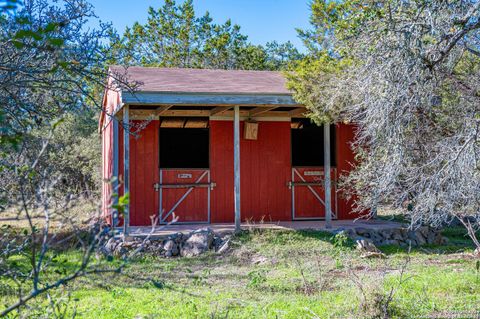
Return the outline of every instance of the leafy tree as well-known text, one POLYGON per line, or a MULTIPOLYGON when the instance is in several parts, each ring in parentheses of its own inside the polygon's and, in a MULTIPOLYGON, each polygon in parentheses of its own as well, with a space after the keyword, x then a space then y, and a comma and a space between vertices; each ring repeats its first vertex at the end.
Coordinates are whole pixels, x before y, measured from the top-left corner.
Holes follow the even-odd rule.
MULTIPOLYGON (((98 193, 101 188, 100 185, 102 178, 100 173, 101 167, 101 145, 98 132, 98 113, 94 108, 80 111, 67 113, 62 119, 62 123, 57 126, 53 132, 51 141, 47 148, 45 156, 45 161, 49 163, 54 163, 57 168, 61 173, 61 182, 56 188, 57 196, 61 198, 67 194, 75 194, 87 198, 99 199, 98 193)), ((33 134, 38 139, 46 135, 49 128, 44 128, 33 134)))
POLYGON ((290 64, 295 63, 301 60, 303 56, 293 44, 289 41, 282 43, 278 43, 277 41, 267 42, 264 49, 267 57, 267 68, 273 70, 285 70, 289 68, 290 64))
MULTIPOLYGON (((0 213, 1 217, 15 218, 23 222, 17 227, 2 227, 0 234, 0 279, 13 287, 11 303, 0 308, 0 316, 11 315, 15 312, 22 318, 45 313, 44 304, 34 302, 38 296, 47 295, 53 297, 52 292, 81 276, 112 270, 109 265, 91 262, 99 243, 105 238, 105 231, 94 209, 75 215, 71 210, 77 203, 76 199, 83 195, 98 182, 97 165, 100 158, 98 140, 95 136, 96 121, 92 119, 99 108, 100 95, 106 75, 104 69, 103 42, 106 38, 108 26, 102 25, 96 29, 85 28, 88 19, 95 18, 91 5, 83 0, 72 0, 61 2, 53 2, 46 0, 26 0, 22 2, 11 0, 0 4, 0 213), (64 260, 59 259, 54 248, 62 237, 78 249, 79 261, 66 268, 64 260), (91 224, 83 224, 90 218, 91 224), (55 276, 52 269, 58 271, 55 276)), ((53 299, 49 306, 50 311, 61 312, 53 299)))
POLYGON ((247 41, 248 37, 241 33, 240 26, 234 24, 229 20, 222 24, 215 24, 207 11, 202 17, 196 17, 192 0, 188 0, 179 5, 173 0, 167 0, 163 6, 158 9, 149 8, 147 22, 143 25, 137 22, 125 30, 123 36, 119 36, 115 31, 111 31, 112 50, 108 53, 112 56, 109 62, 112 64, 194 68, 239 69, 274 70, 285 69, 289 62, 297 60, 302 56, 290 42, 281 45, 276 42, 268 43, 265 47, 252 45, 247 41))
POLYGON ((347 180, 358 195, 357 203, 360 209, 373 207, 382 202, 394 205, 410 216, 413 224, 428 223, 438 226, 454 217, 463 222, 476 245, 480 248, 474 232, 480 228, 480 205, 478 194, 480 187, 480 51, 480 1, 449 1, 393 0, 385 1, 365 0, 329 1, 317 0, 312 2, 311 30, 300 33, 310 49, 309 59, 316 60, 317 68, 303 62, 291 78, 291 85, 296 93, 296 98, 308 105, 314 117, 321 121, 353 121, 358 127, 356 147, 359 163, 347 180))
MULTIPOLYGON (((5 9, 0 18, 2 26, 0 36, 0 83, 0 116, 2 120, 0 141, 1 165, 5 181, 14 181, 9 174, 15 175, 15 167, 20 155, 23 161, 38 153, 43 144, 38 141, 49 137, 47 130, 69 125, 61 119, 67 114, 76 114, 81 117, 88 113, 90 118, 90 131, 95 120, 89 107, 99 107, 100 97, 98 87, 103 87, 104 72, 101 41, 106 35, 106 27, 88 32, 83 31, 86 19, 94 17, 90 5, 82 0, 75 0, 64 8, 59 5, 49 5, 48 2, 31 0, 20 4, 13 1, 9 9, 5 9), (13 10, 16 5, 20 6, 13 10)), ((0 188, 0 201, 5 204, 14 203, 18 200, 11 192, 10 182, 5 182, 0 188)), ((55 144, 55 137, 58 141, 66 135, 53 134, 49 140, 49 145, 60 150, 62 143, 55 144)), ((56 172, 66 171, 72 168, 57 166, 56 172)), ((37 165, 46 164, 44 168, 51 167, 49 163, 36 160, 37 165)), ((77 130, 77 137, 81 136, 81 132, 77 130)), ((91 132, 87 133, 83 131, 87 137, 91 132)), ((47 173, 52 174, 51 168, 47 173)), ((75 179, 68 183, 74 183, 75 179)))

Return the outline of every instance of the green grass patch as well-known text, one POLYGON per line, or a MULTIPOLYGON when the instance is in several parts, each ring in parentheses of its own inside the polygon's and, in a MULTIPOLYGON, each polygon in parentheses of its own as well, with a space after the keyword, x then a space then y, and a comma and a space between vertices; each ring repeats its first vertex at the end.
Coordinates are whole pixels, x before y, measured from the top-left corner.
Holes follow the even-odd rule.
MULTIPOLYGON (((475 261, 465 257, 457 252, 472 249, 470 244, 462 246, 460 230, 450 230, 446 233, 451 239, 448 246, 415 248, 409 253, 407 248, 388 246, 380 248, 388 255, 388 259, 362 259, 354 248, 352 242, 342 237, 316 231, 284 231, 263 230, 242 233, 232 239, 232 249, 228 254, 220 256, 210 252, 197 258, 184 258, 164 259, 148 255, 131 260, 120 275, 97 275, 80 279, 68 287, 72 295, 70 314, 76 309, 78 318, 324 318, 371 318, 382 306, 391 290, 395 291, 388 306, 390 318, 409 318, 444 310, 475 310, 480 303, 480 284, 475 261), (406 259, 411 259, 402 273, 406 259)), ((70 272, 79 261, 80 253, 70 250, 56 255, 58 262, 53 264, 45 278, 45 282, 59 277, 58 270, 65 266, 70 272)), ((11 303, 15 297, 14 293, 0 295, 1 304, 11 303)), ((29 259, 22 256, 14 256, 9 262, 27 263, 29 259)), ((0 279, 0 288, 13 287, 13 283, 0 279)), ((34 302, 45 307, 49 302, 44 298, 39 298, 34 302)), ((114 260, 110 265, 117 266, 120 260, 114 260)))

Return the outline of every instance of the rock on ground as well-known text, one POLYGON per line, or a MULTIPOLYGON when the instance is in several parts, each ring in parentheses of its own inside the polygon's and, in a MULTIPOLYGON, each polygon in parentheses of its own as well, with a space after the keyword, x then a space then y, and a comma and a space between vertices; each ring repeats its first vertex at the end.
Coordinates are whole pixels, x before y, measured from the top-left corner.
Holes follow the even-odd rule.
POLYGON ((124 257, 129 253, 134 251, 150 253, 159 256, 168 258, 177 256, 192 257, 197 256, 210 250, 214 250, 219 254, 225 253, 230 248, 230 236, 221 237, 217 235, 209 228, 204 228, 192 232, 188 234, 176 233, 168 236, 167 238, 159 239, 126 238, 116 237, 106 238, 104 244, 99 246, 97 253, 99 257, 103 256, 107 258, 115 257, 124 257))
POLYGON ((386 254, 385 256, 370 240, 364 239, 359 239, 356 241, 357 247, 357 251, 358 249, 361 253, 361 257, 364 258, 386 258, 386 254))
POLYGON ((447 239, 442 236, 439 230, 425 226, 423 226, 416 229, 400 228, 378 229, 373 229, 360 227, 351 229, 345 229, 341 230, 345 235, 354 240, 365 239, 376 245, 389 245, 412 246, 419 246, 427 244, 434 244, 439 245, 447 243, 447 239))
POLYGON ((179 254, 179 249, 178 245, 174 240, 170 239, 167 239, 163 245, 163 248, 165 256, 168 257, 178 256, 179 254))
POLYGON ((210 228, 203 229, 197 230, 191 233, 189 237, 186 239, 181 248, 180 252, 181 256, 186 257, 192 257, 197 256, 209 250, 212 246, 215 234, 210 228))

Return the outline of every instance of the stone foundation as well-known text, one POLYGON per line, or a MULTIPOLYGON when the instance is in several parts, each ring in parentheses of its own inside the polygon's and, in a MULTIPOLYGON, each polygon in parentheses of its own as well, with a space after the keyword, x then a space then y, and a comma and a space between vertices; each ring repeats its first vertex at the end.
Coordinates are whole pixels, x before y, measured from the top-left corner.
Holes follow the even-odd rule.
MULTIPOLYGON (((180 232, 162 238, 146 239, 135 237, 125 240, 122 238, 110 238, 106 242, 98 251, 105 256, 113 256, 122 257, 136 250, 167 258, 179 256, 186 257, 194 257, 209 251, 220 253, 224 253, 229 249, 229 245, 231 234, 221 236, 215 233, 209 228, 202 228, 186 234, 180 232)), ((413 230, 405 227, 387 228, 366 228, 360 227, 354 228, 338 229, 334 231, 335 234, 342 233, 353 240, 358 244, 362 242, 365 247, 371 243, 376 246, 388 245, 409 246, 421 246, 427 244, 443 245, 447 243, 447 239, 443 237, 439 230, 424 226, 413 230)))
POLYGON ((133 251, 145 252, 167 258, 176 256, 191 257, 197 256, 208 251, 225 252, 228 247, 230 236, 221 237, 216 234, 209 228, 206 228, 193 231, 187 234, 179 233, 172 234, 162 239, 145 239, 136 237, 125 240, 122 238, 111 238, 100 248, 100 252, 106 256, 113 256, 122 257, 133 251))
POLYGON ((348 237, 356 241, 362 240, 366 240, 371 242, 377 246, 388 245, 411 246, 421 246, 427 244, 443 245, 447 243, 447 239, 441 235, 440 231, 426 226, 423 226, 413 230, 405 227, 398 228, 384 229, 353 228, 337 230, 336 233, 342 232, 348 237))

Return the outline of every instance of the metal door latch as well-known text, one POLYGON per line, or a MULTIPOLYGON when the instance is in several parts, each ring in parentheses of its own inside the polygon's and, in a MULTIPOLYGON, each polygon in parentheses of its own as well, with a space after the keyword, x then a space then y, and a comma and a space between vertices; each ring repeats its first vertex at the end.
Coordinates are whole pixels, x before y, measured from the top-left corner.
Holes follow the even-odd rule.
POLYGON ((211 190, 212 190, 218 185, 214 182, 209 182, 211 183, 200 183, 180 184, 165 184, 155 183, 154 182, 153 187, 157 193, 161 188, 173 189, 171 188, 202 188, 207 187, 211 190))

